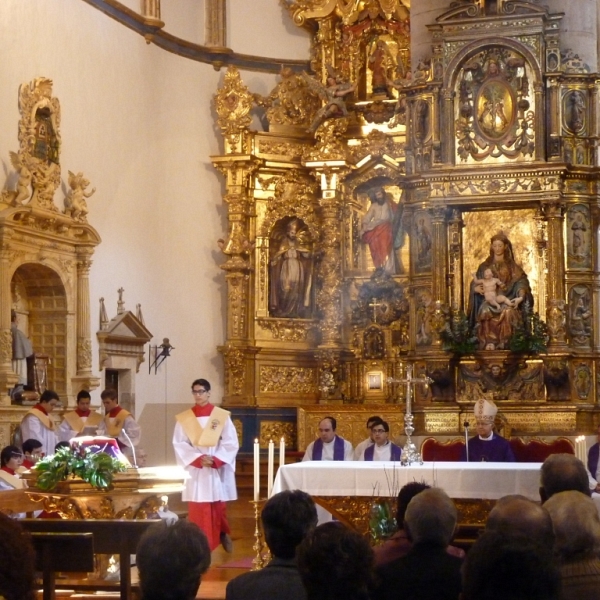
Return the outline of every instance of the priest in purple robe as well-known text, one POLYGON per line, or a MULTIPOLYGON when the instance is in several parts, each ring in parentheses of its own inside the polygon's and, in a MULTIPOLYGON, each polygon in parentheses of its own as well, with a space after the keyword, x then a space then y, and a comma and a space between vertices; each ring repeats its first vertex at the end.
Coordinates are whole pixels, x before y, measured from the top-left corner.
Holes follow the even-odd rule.
POLYGON ((493 431, 494 423, 494 419, 498 410, 495 404, 483 399, 479 399, 474 406, 474 411, 477 435, 468 441, 468 457, 465 449, 462 450, 461 461, 478 462, 516 462, 515 457, 508 441, 493 431))
POLYGON ((340 461, 349 460, 353 460, 353 448, 351 443, 345 440, 336 434, 337 423, 335 418, 328 416, 322 419, 319 423, 318 432, 318 439, 308 445, 302 461, 317 460, 340 461))

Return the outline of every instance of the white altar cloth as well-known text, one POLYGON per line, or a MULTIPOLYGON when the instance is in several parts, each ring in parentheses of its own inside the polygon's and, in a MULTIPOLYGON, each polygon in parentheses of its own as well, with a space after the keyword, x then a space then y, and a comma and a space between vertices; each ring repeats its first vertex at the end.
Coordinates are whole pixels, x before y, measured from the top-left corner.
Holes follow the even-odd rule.
POLYGON ((343 497, 366 496, 392 496, 405 484, 414 481, 424 481, 430 485, 442 488, 451 498, 474 499, 497 499, 509 494, 520 494, 539 502, 539 484, 541 463, 494 463, 432 462, 404 467, 395 462, 360 462, 308 461, 283 466, 278 471, 273 488, 273 494, 285 490, 299 489, 313 496, 339 496, 343 497))

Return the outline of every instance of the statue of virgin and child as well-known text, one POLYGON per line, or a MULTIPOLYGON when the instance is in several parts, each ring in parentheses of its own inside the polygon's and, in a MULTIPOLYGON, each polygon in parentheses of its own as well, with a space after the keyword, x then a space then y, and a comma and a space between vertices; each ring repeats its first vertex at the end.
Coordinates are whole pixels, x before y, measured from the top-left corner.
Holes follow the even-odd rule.
POLYGON ((469 305, 469 323, 477 337, 479 350, 508 350, 511 337, 518 326, 523 320, 526 306, 531 310, 533 306, 533 298, 528 278, 522 268, 515 260, 511 242, 504 233, 500 232, 491 238, 489 256, 479 266, 471 283, 469 305))

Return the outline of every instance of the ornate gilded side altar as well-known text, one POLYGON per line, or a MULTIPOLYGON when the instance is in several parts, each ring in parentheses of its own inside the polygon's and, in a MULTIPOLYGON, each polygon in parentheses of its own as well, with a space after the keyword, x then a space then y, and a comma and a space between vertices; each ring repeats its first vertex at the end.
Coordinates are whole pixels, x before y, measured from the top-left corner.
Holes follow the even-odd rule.
POLYGON ((220 349, 225 363, 226 403, 243 425, 243 450, 255 436, 263 443, 287 430, 291 441, 297 434, 276 410, 325 404, 343 419, 348 405, 360 405, 367 418, 372 404, 403 405, 405 390, 387 380, 404 378, 407 363, 434 381, 430 387, 416 386, 414 407, 416 434, 458 434, 476 399, 489 398, 499 404, 499 423, 519 434, 570 434, 590 432, 598 425, 598 367, 600 355, 600 316, 598 312, 598 79, 573 52, 560 46, 561 15, 533 2, 456 1, 429 26, 433 41, 428 60, 410 60, 410 11, 399 0, 363 2, 284 1, 294 23, 312 32, 311 74, 285 71, 268 97, 252 93, 235 67, 228 70, 215 97, 217 124, 223 135, 223 153, 211 159, 225 180, 229 230, 221 245, 227 295, 227 337, 220 349), (265 130, 251 129, 252 115, 257 114, 265 130))
POLYGON ((158 467, 130 468, 126 472, 115 474, 112 489, 105 491, 94 489, 88 484, 79 479, 71 479, 60 482, 58 488, 51 492, 43 492, 35 488, 35 473, 25 474, 25 478, 30 482, 30 487, 21 490, 22 504, 15 497, 16 492, 7 492, 6 505, 3 501, 5 497, 4 493, 0 493, 0 511, 12 513, 17 512, 26 512, 42 508, 47 511, 59 513, 63 519, 145 519, 149 517, 156 518, 156 513, 164 504, 163 496, 181 492, 184 485, 185 474, 182 469, 174 466, 158 467), (37 503, 34 509, 31 502, 37 503))

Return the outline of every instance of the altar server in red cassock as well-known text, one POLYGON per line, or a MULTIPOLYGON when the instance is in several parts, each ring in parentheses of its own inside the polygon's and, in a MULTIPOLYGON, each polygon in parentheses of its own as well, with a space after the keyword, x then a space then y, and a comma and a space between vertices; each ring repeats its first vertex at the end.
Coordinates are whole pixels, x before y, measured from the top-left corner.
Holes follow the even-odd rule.
POLYGON ((210 383, 204 379, 196 379, 192 385, 192 392, 195 402, 193 407, 177 415, 173 439, 173 444, 177 463, 187 471, 189 475, 182 496, 183 501, 189 502, 189 520, 199 525, 207 536, 212 551, 221 543, 227 551, 231 551, 230 527, 227 521, 225 502, 238 499, 235 480, 235 461, 239 446, 236 430, 231 420, 229 412, 209 403, 210 393, 210 383))

